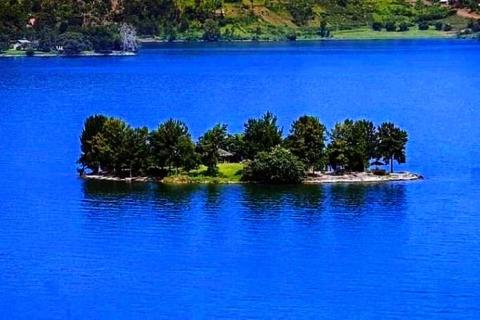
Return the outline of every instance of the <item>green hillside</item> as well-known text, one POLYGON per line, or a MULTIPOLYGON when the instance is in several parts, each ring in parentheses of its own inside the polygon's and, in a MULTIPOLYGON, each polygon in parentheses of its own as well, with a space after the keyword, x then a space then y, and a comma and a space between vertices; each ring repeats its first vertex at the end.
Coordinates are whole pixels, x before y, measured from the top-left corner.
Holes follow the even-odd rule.
POLYGON ((209 41, 228 40, 283 40, 329 38, 388 38, 444 36, 466 26, 468 20, 454 18, 455 10, 423 1, 389 0, 127 0, 10 0, 0 2, 0 48, 6 49, 9 40, 24 38, 39 40, 46 49, 58 43, 58 39, 63 39, 62 44, 77 45, 82 49, 100 50, 118 47, 118 26, 125 23, 134 27, 140 37, 164 40, 204 40, 209 41))

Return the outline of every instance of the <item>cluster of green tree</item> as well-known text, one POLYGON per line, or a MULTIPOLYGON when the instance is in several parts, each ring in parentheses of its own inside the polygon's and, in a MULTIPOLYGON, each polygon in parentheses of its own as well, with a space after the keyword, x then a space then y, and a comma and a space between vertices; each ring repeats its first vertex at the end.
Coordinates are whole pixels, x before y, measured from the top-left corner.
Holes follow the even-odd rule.
POLYGON ((4 47, 8 40, 23 38, 41 41, 41 49, 48 50, 54 48, 58 38, 69 38, 69 47, 106 51, 119 48, 119 25, 125 23, 133 26, 141 36, 155 36, 170 40, 178 39, 215 41, 220 40, 249 39, 296 39, 297 35, 308 37, 332 37, 331 30, 346 29, 371 25, 378 29, 392 24, 406 26, 425 21, 430 21, 448 16, 452 11, 439 5, 427 5, 420 0, 414 5, 405 0, 264 0, 260 1, 246 0, 70 0, 9 0, 0 2, 0 44, 4 47))
POLYGON ((88 170, 95 174, 103 173, 116 176, 161 175, 165 176, 171 173, 177 173, 181 170, 188 172, 202 164, 206 166, 208 174, 215 176, 218 171, 218 164, 226 153, 229 161, 237 162, 246 161, 247 164, 243 174, 244 180, 280 183, 295 183, 302 180, 308 170, 325 170, 329 167, 336 171, 354 171, 358 172, 368 170, 371 160, 382 160, 390 164, 392 173, 394 160, 402 164, 406 161, 405 148, 408 140, 407 133, 391 123, 384 123, 377 127, 372 122, 365 120, 356 121, 348 120, 338 124, 329 132, 317 117, 309 116, 302 116, 294 122, 287 137, 283 138, 282 129, 278 126, 276 116, 268 112, 260 118, 250 119, 244 124, 244 132, 240 134, 229 134, 226 125, 219 124, 206 132, 195 143, 187 127, 183 122, 171 119, 159 125, 156 130, 150 131, 146 128, 133 128, 120 119, 97 115, 87 118, 80 139, 82 152, 79 161, 82 173, 88 170))
POLYGON ((435 23, 435 21, 446 18, 451 15, 455 15, 455 10, 440 5, 438 1, 433 3, 433 5, 427 4, 424 1, 418 0, 415 5, 408 8, 399 9, 399 11, 394 11, 387 14, 379 15, 374 15, 374 19, 371 25, 373 30, 380 31, 383 29, 390 32, 397 31, 401 32, 408 31, 410 27, 417 25, 419 30, 428 30, 431 24, 435 24, 436 29, 440 31, 450 31, 453 27, 448 24, 441 24, 441 28, 438 28, 438 23, 435 23))

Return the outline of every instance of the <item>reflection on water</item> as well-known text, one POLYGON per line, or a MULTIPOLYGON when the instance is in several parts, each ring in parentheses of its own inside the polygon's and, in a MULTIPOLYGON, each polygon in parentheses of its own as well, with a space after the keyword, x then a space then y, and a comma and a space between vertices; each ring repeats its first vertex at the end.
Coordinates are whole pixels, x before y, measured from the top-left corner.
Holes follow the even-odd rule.
POLYGON ((288 186, 258 185, 168 185, 150 183, 146 184, 139 183, 133 184, 120 182, 98 181, 85 181, 83 185, 84 195, 83 205, 85 210, 100 215, 99 209, 109 207, 109 212, 122 211, 148 210, 158 215, 167 215, 179 218, 186 212, 193 211, 200 213, 244 212, 246 220, 279 219, 286 215, 292 218, 307 219, 319 218, 327 210, 331 214, 358 216, 369 213, 373 211, 386 212, 393 210, 397 212, 403 212, 407 204, 405 192, 405 184, 401 183, 364 185, 358 184, 312 185, 288 186))
POLYGON ((329 186, 329 203, 335 212, 336 211, 347 214, 357 215, 368 212, 367 208, 380 207, 380 209, 389 210, 393 209, 401 211, 405 210, 406 203, 405 198, 405 183, 387 183, 385 184, 370 184, 366 185, 358 184, 337 184, 329 186))

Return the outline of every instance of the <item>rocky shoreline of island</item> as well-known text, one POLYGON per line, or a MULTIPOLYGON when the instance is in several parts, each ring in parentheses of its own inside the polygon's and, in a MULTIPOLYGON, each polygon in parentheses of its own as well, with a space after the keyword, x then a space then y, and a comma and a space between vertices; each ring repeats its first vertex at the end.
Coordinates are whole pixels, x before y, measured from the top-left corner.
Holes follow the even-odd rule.
MULTIPOLYGON (((351 173, 337 174, 329 172, 317 172, 304 179, 302 184, 314 185, 329 184, 360 184, 379 183, 415 181, 425 179, 422 175, 410 172, 399 172, 383 175, 376 175, 370 172, 357 173, 353 172, 351 173)), ((142 176, 132 177, 120 177, 109 175, 103 175, 85 174, 80 177, 85 180, 106 181, 115 182, 138 183, 150 183, 173 184, 177 185, 194 184, 259 184, 255 181, 223 180, 212 180, 208 179, 198 180, 194 180, 190 179, 186 176, 179 176, 172 179, 172 177, 162 178, 142 176)))

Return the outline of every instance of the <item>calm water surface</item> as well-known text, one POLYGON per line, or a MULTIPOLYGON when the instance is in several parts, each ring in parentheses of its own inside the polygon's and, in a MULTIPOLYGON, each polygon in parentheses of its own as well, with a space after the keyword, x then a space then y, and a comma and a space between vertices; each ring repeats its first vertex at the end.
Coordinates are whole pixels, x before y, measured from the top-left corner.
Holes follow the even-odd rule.
POLYGON ((453 41, 356 42, 205 45, 172 45, 145 50, 138 57, 57 59, 0 59, 0 317, 25 319, 166 318, 172 319, 195 318, 479 319, 480 313, 480 85, 479 42, 453 41), (267 109, 277 114, 286 132, 291 121, 304 113, 317 115, 329 127, 345 117, 395 121, 409 132, 408 163, 399 169, 420 172, 428 178, 421 182, 363 186, 353 185, 291 187, 219 186, 174 187, 85 182, 74 176, 79 151, 79 136, 85 116, 100 112, 122 117, 134 125, 154 126, 171 116, 186 121, 195 137, 218 122, 226 122, 232 131, 240 131, 245 118, 261 115, 267 109))

